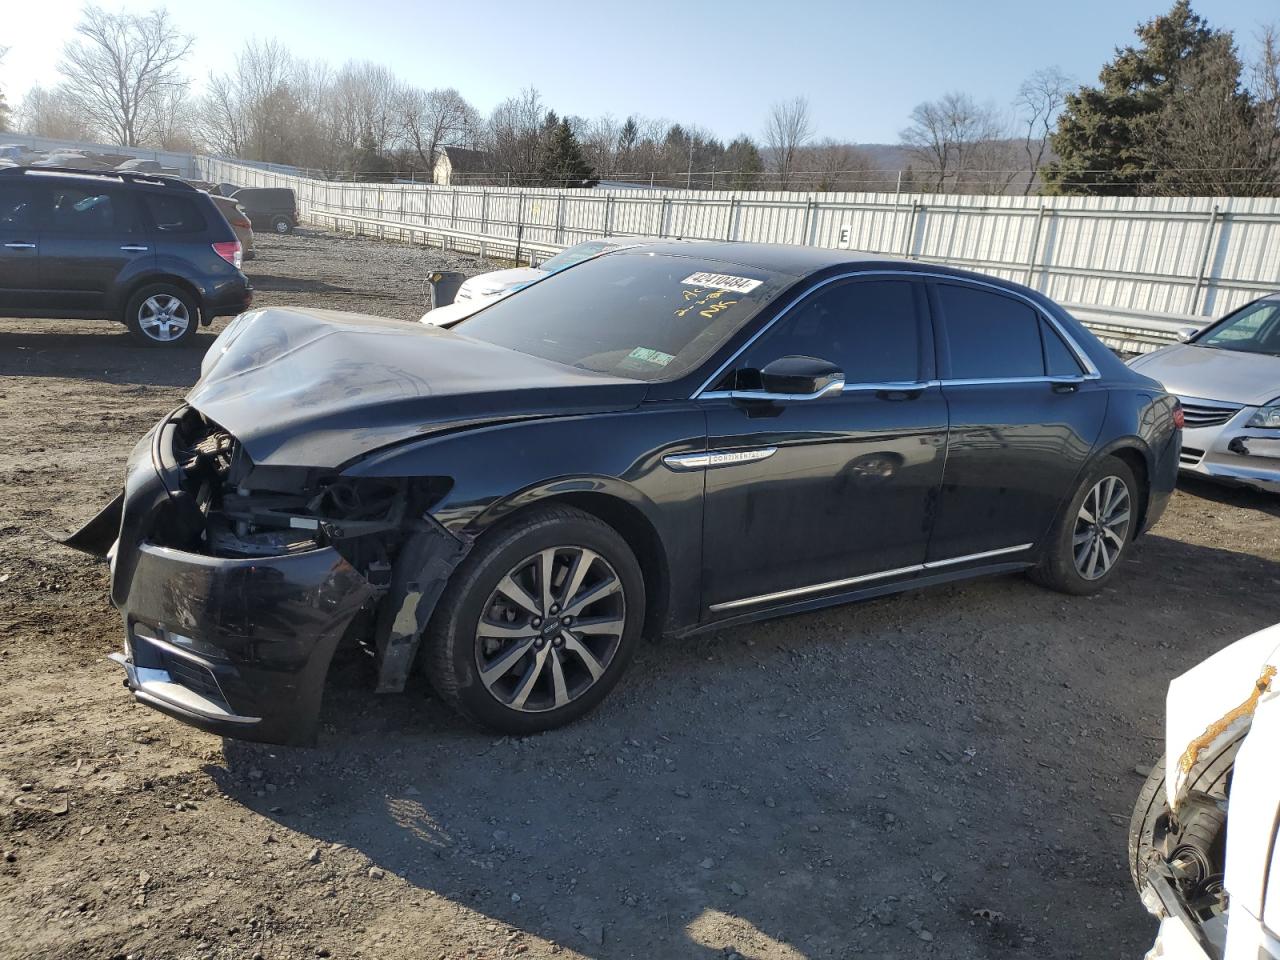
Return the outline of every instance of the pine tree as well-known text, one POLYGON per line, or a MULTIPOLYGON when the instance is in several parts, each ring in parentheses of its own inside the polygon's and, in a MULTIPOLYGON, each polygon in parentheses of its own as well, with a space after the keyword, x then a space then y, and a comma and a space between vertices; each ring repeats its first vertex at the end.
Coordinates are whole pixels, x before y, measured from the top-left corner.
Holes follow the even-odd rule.
POLYGON ((1104 195, 1131 195, 1154 178, 1145 139, 1151 123, 1175 92, 1178 71, 1224 33, 1210 28, 1205 20, 1192 11, 1189 0, 1176 0, 1168 14, 1155 18, 1135 29, 1140 44, 1123 48, 1100 72, 1098 86, 1084 86, 1069 96, 1051 143, 1058 158, 1043 167, 1042 178, 1047 192, 1104 195))
POLYGON ((731 142, 726 149, 724 160, 726 168, 729 172, 728 182, 732 190, 753 190, 759 187, 760 174, 764 172, 764 164, 758 148, 751 138, 745 135, 740 135, 731 142))
POLYGON ((549 128, 546 135, 540 173, 542 184, 549 186, 574 187, 593 186, 597 181, 593 170, 584 157, 579 143, 568 119, 555 120, 554 114, 548 114, 549 128))

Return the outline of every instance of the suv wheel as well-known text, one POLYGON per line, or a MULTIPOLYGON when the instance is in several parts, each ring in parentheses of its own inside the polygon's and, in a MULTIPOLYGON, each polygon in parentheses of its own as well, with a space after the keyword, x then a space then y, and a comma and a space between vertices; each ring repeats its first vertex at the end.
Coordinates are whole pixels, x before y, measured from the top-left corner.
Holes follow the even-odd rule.
POLYGON ((130 299, 126 308, 124 320, 134 338, 148 346, 170 346, 192 343, 199 327, 199 314, 195 299, 189 292, 173 284, 153 284, 141 288, 130 299))
POLYGON ((272 228, 275 233, 283 235, 291 233, 293 229, 293 223, 288 217, 282 216, 277 216, 272 219, 272 228))
POLYGON ((556 506, 532 511, 482 538, 453 575, 433 615, 424 644, 424 665, 433 688, 468 720, 493 730, 522 736, 561 726, 584 715, 603 699, 619 679, 637 643, 644 619, 645 595, 641 569, 624 539, 603 521, 578 509, 556 506))
POLYGON ((1051 531, 1040 564, 1031 571, 1031 577, 1040 584, 1065 593, 1080 595, 1096 593, 1113 577, 1136 530, 1141 496, 1132 470, 1119 458, 1107 455, 1087 471, 1078 489, 1051 531))

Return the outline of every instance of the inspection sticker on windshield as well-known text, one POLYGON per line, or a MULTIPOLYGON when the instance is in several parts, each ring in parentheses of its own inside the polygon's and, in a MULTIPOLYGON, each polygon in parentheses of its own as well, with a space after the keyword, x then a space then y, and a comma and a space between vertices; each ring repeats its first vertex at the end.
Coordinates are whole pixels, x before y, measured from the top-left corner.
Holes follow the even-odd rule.
POLYGON ((707 272, 698 272, 690 275, 683 280, 681 284, 705 287, 712 287, 746 294, 761 285, 762 281, 745 277, 707 272))
POLYGON ((660 366, 666 366, 674 359, 674 355, 650 348, 638 347, 628 354, 628 359, 640 361, 660 366))

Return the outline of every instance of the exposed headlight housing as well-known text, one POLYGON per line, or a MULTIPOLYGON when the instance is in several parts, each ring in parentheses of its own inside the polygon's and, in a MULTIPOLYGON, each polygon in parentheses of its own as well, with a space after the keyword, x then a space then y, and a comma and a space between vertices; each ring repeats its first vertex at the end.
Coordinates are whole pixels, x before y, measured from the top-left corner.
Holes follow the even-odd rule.
POLYGON ((1272 429, 1280 430, 1280 396, 1262 406, 1250 417, 1245 426, 1249 428, 1272 429))

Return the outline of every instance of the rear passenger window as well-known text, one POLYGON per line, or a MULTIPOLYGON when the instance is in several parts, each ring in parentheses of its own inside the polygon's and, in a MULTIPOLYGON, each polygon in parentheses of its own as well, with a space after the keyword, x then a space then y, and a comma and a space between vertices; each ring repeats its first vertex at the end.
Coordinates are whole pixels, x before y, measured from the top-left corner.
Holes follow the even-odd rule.
POLYGON ((1047 321, 1041 319, 1041 334, 1043 343, 1045 368, 1049 376, 1060 377, 1077 376, 1082 375, 1083 371, 1077 358, 1060 336, 1047 321))
POLYGON ((68 184, 51 185, 51 199, 46 228, 52 232, 88 235, 127 233, 133 232, 137 226, 134 206, 127 194, 68 184))
POLYGON ((146 195, 145 201, 152 220, 158 232, 170 234, 185 234, 202 232, 206 227, 205 220, 195 201, 188 197, 160 194, 146 195))
POLYGON ((846 383, 917 382, 920 377, 920 322, 923 285, 906 280, 848 281, 815 293, 787 313, 747 351, 742 366, 756 370, 783 356, 808 356, 833 362, 844 372, 846 383))
POLYGON ((950 377, 954 379, 993 379, 1044 376, 1045 369, 1038 315, 1032 307, 1016 299, 976 288, 940 283, 937 290, 945 321, 951 364, 950 377))

